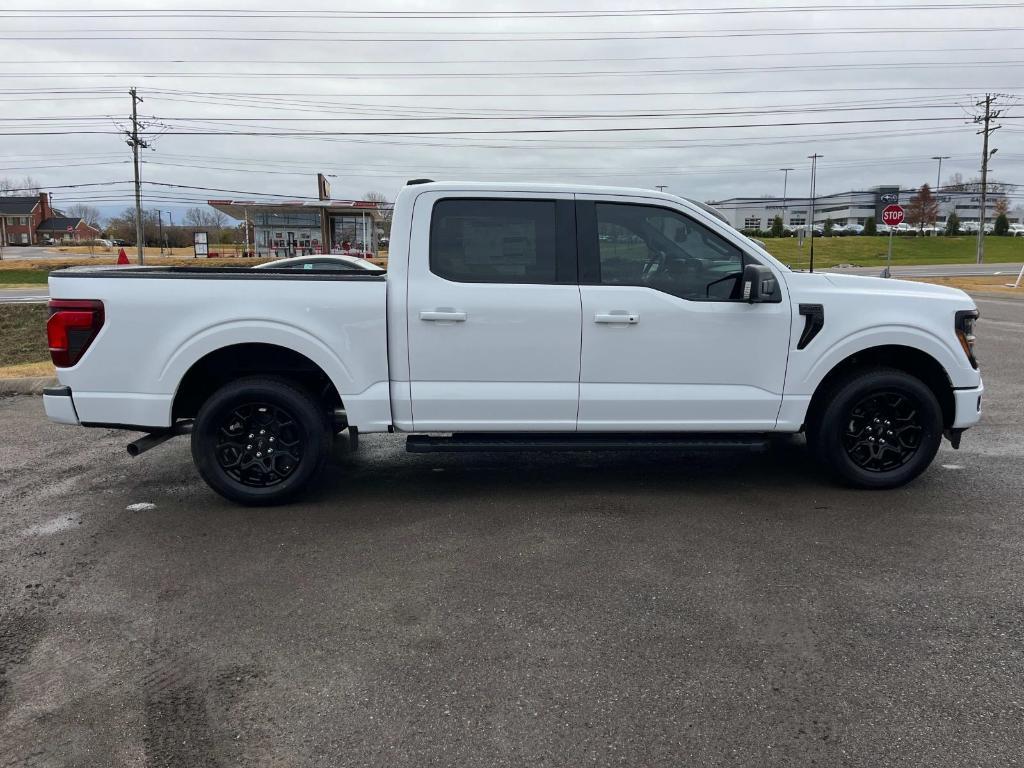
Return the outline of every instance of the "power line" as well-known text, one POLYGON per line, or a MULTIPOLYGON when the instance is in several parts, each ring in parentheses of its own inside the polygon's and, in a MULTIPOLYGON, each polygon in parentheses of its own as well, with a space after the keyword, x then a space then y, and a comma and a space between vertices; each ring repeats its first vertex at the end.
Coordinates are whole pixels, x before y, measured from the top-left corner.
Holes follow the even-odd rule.
MULTIPOLYGON (((1024 31, 1024 27, 1014 26, 986 27, 945 27, 820 29, 814 30, 772 29, 750 29, 727 32, 698 32, 688 31, 652 32, 640 30, 599 35, 578 32, 575 36, 536 36, 540 33, 527 33, 497 37, 480 34, 469 37, 352 37, 355 33, 348 31, 333 33, 322 30, 250 30, 235 36, 228 36, 205 30, 177 29, 143 30, 125 30, 126 34, 111 35, 108 28, 76 30, 79 34, 72 35, 47 33, 48 41, 145 41, 170 40, 216 42, 276 42, 403 43, 463 43, 486 44, 498 42, 591 42, 602 41, 680 39, 770 38, 777 37, 814 37, 836 35, 898 35, 987 33, 1024 31)), ((25 33, 11 35, 0 35, 0 40, 25 41, 25 33)))
MULTIPOLYGON (((762 109, 732 110, 674 110, 604 114, 569 113, 524 115, 425 115, 368 117, 364 116, 352 117, 275 117, 247 116, 243 117, 169 116, 150 115, 146 118, 152 121, 173 122, 227 123, 240 125, 259 122, 353 122, 464 121, 487 120, 493 121, 552 120, 614 120, 671 117, 688 117, 692 118, 734 116, 752 116, 781 114, 895 110, 949 109, 954 104, 914 105, 896 104, 869 106, 819 106, 810 105, 762 109)), ((0 117, 0 122, 62 122, 75 123, 89 121, 109 121, 110 115, 88 116, 0 117)))
MULTIPOLYGON (((656 61, 733 58, 793 57, 887 54, 893 53, 892 48, 880 49, 867 49, 812 51, 794 51, 657 56, 538 58, 499 58, 439 60, 435 58, 425 59, 373 60, 373 66, 414 64, 446 65, 473 64, 574 63, 656 61)), ((127 64, 136 65, 145 63, 192 64, 231 64, 344 65, 367 64, 366 58, 354 59, 203 59, 174 57, 165 59, 110 59, 62 60, 47 58, 45 62, 26 62, 23 58, 0 60, 0 64, 21 64, 35 66, 39 64, 127 64)), ((990 47, 933 48, 901 48, 899 53, 939 53, 948 54, 971 52, 992 52, 990 47)), ((1022 47, 1000 47, 1000 52, 1024 50, 1022 47)))
MULTIPOLYGON (((577 72, 544 71, 534 72, 450 72, 441 73, 403 72, 398 73, 382 72, 361 73, 260 71, 256 72, 176 72, 172 71, 150 72, 140 71, 129 73, 134 78, 233 79, 326 79, 346 81, 353 80, 397 80, 498 79, 507 80, 543 78, 548 79, 562 79, 626 77, 657 77, 687 75, 760 74, 768 75, 783 72, 830 71, 890 71, 895 67, 906 69, 932 68, 948 62, 885 62, 881 63, 857 63, 687 69, 613 70, 592 70, 577 72)), ((46 72, 0 73, 0 79, 25 79, 109 77, 128 76, 126 72, 116 71, 88 72, 78 71, 46 72)), ((1024 66, 1024 61, 1014 60, 964 61, 955 63, 958 68, 1013 67, 1024 66)))
MULTIPOLYGON (((960 116, 944 117, 904 117, 768 123, 747 123, 704 125, 680 125, 597 127, 497 129, 467 129, 428 131, 409 130, 389 131, 275 131, 167 130, 164 135, 221 136, 257 136, 280 137, 323 136, 403 136, 533 134, 598 133, 713 130, 739 128, 763 128, 828 125, 937 122, 960 121, 960 116)), ((69 131, 15 132, 0 133, 4 136, 31 135, 73 135, 108 134, 116 131, 75 130, 69 131)))
POLYGON ((898 2, 889 4, 874 4, 867 9, 861 4, 818 3, 806 5, 781 5, 773 7, 739 6, 676 8, 648 8, 621 10, 566 9, 555 10, 445 11, 376 10, 371 11, 291 10, 281 9, 270 11, 254 9, 189 9, 177 10, 155 9, 93 9, 89 11, 37 9, 7 9, 0 14, 16 18, 56 16, 63 18, 228 18, 233 20, 241 18, 276 19, 292 18, 313 19, 450 19, 583 18, 613 18, 650 16, 731 15, 752 15, 821 12, 862 12, 866 10, 873 12, 905 10, 967 10, 1015 8, 1024 5, 1018 2, 988 2, 916 3, 898 2))

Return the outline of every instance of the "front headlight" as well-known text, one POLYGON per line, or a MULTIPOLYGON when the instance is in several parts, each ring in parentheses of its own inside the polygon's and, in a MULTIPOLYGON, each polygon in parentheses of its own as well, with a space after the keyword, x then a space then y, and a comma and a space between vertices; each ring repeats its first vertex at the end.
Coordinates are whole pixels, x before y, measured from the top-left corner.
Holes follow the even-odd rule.
POLYGON ((957 337, 961 344, 967 357, 973 368, 978 369, 978 363, 974 355, 975 338, 975 325, 979 315, 978 309, 972 310, 963 310, 956 312, 955 319, 955 328, 957 337))

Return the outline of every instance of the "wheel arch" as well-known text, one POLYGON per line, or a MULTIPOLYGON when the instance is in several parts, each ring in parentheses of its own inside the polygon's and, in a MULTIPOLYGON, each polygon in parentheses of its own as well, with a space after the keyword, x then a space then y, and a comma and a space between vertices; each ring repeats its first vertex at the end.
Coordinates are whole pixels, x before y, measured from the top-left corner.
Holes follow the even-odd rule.
POLYGON ((933 392, 941 408, 944 428, 954 423, 956 409, 952 382, 948 372, 939 360, 920 348, 896 344, 886 344, 863 348, 848 355, 833 366, 818 383, 813 392, 804 420, 805 427, 816 418, 828 400, 829 394, 838 383, 855 372, 874 367, 882 367, 900 370, 920 380, 933 392))
POLYGON ((292 348, 265 342, 241 342, 222 346, 207 352, 192 362, 179 379, 172 405, 172 420, 194 417, 205 400, 225 384, 244 376, 262 375, 286 379, 301 386, 319 399, 327 409, 342 408, 344 404, 338 388, 332 378, 318 362, 292 348))

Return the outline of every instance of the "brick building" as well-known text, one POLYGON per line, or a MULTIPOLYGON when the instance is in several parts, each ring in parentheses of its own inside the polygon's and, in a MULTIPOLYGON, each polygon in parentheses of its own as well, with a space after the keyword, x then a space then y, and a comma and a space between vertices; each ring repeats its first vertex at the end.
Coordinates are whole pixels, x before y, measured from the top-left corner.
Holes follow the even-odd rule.
POLYGON ((48 193, 41 193, 37 196, 20 196, 0 197, 0 237, 6 245, 35 245, 44 243, 48 237, 55 241, 82 242, 98 238, 101 232, 80 218, 64 216, 62 212, 51 207, 48 193))

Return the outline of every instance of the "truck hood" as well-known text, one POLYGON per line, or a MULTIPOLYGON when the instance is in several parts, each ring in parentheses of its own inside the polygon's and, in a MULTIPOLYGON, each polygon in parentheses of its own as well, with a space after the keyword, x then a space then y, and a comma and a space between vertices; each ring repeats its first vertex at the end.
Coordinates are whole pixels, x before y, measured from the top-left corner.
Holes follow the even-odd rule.
MULTIPOLYGON (((973 300, 962 290, 946 286, 914 281, 858 275, 827 273, 816 273, 814 277, 822 279, 832 287, 845 293, 857 293, 877 296, 886 295, 941 299, 947 299, 959 304, 974 305, 973 300)), ((812 277, 807 273, 795 273, 803 277, 812 277)))

